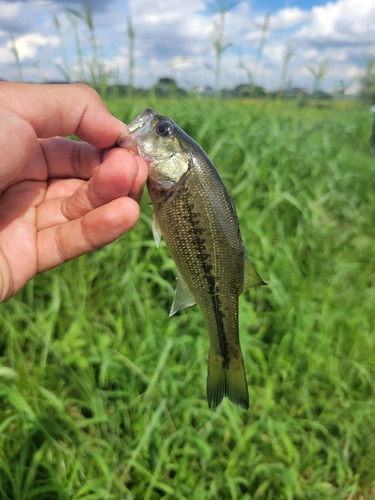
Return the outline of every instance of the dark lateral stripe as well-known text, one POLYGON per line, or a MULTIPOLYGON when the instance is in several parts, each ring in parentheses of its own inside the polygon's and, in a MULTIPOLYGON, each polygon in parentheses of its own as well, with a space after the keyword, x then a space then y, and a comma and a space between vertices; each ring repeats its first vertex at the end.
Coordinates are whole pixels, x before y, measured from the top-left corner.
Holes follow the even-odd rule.
MULTIPOLYGON (((190 226, 191 241, 197 251, 197 257, 199 261, 208 285, 208 292, 212 298, 217 328, 218 337, 221 353, 223 357, 223 368, 227 368, 229 365, 229 355, 228 342, 225 333, 225 328, 223 319, 225 316, 221 308, 221 301, 217 287, 215 282, 215 278, 212 273, 213 267, 210 263, 210 256, 207 252, 206 241, 202 236, 205 232, 203 228, 199 227, 199 214, 194 211, 194 205, 191 201, 186 203, 186 213, 184 217, 185 220, 190 226)), ((188 190, 186 188, 184 200, 189 199, 188 190)))

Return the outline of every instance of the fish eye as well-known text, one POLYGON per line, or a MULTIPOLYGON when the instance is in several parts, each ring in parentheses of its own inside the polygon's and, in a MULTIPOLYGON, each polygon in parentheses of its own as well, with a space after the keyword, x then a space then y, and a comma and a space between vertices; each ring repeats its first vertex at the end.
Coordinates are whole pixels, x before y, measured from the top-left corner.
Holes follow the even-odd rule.
POLYGON ((160 122, 156 127, 156 131, 159 136, 164 137, 170 136, 172 132, 172 128, 170 124, 166 122, 160 122))

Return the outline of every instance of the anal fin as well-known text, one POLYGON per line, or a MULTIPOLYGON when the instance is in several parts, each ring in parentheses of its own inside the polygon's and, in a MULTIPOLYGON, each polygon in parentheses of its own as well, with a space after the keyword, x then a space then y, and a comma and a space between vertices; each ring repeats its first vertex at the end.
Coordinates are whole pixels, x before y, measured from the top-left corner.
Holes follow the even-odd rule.
POLYGON ((247 257, 245 257, 244 270, 244 284, 243 289, 241 293, 251 288, 258 286, 264 285, 268 284, 263 281, 263 280, 259 275, 252 264, 247 257))
POLYGON ((177 284, 174 298, 171 310, 169 315, 170 317, 180 310, 187 307, 194 305, 196 302, 194 298, 180 275, 177 275, 177 284))

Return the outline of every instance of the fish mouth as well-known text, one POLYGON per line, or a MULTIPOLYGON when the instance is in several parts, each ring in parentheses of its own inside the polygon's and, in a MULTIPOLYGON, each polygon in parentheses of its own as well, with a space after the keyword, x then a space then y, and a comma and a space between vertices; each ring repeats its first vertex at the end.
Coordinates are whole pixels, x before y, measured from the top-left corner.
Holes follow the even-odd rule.
POLYGON ((118 138, 116 142, 116 146, 121 147, 127 148, 138 152, 137 144, 137 140, 139 136, 149 131, 151 122, 153 118, 157 115, 156 111, 151 108, 147 108, 132 122, 126 126, 124 130, 118 138))

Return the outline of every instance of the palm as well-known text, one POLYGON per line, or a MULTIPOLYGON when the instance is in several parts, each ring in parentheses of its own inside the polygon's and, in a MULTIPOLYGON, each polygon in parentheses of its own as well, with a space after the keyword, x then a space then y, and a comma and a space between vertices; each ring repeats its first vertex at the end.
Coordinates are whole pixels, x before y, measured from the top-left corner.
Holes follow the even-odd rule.
POLYGON ((136 201, 147 174, 145 167, 137 178, 138 165, 136 159, 125 151, 113 149, 100 167, 102 151, 86 144, 56 138, 41 141, 37 153, 5 188, 0 195, 0 301, 11 297, 29 280, 36 274, 47 270, 112 241, 134 225, 139 216, 139 207, 136 201), (76 165, 72 158, 78 158, 76 165), (82 178, 78 179, 77 171, 82 178))

